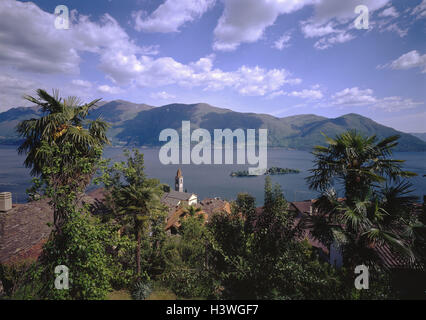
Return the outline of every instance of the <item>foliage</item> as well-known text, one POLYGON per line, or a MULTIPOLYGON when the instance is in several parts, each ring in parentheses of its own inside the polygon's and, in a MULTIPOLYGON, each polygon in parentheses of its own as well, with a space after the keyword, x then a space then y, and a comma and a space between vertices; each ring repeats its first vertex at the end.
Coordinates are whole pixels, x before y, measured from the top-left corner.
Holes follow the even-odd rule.
POLYGON ((309 171, 314 175, 307 178, 310 188, 321 191, 325 191, 332 187, 335 180, 343 184, 345 189, 345 197, 350 201, 365 198, 368 194, 373 184, 382 184, 388 180, 397 182, 400 177, 410 177, 416 174, 402 170, 403 160, 396 160, 389 158, 392 154, 392 150, 398 143, 399 136, 395 135, 384 139, 378 142, 376 136, 365 137, 355 131, 349 131, 338 135, 333 139, 325 136, 328 147, 316 146, 313 151, 315 167, 309 171))
POLYGON ((119 237, 116 226, 101 223, 87 213, 75 210, 64 226, 62 233, 49 240, 44 247, 41 262, 42 271, 41 278, 43 285, 41 292, 41 296, 46 299, 104 299, 106 295, 112 288, 111 284, 119 277, 126 276, 126 271, 121 269, 115 258, 120 254, 120 249, 127 238, 119 237), (69 270, 69 290, 61 290, 55 289, 54 284, 55 277, 54 270, 57 265, 66 265, 69 270))
POLYGON ((217 284, 213 280, 208 272, 207 253, 207 243, 206 232, 207 232, 203 215, 197 214, 195 207, 189 207, 188 211, 193 212, 186 215, 181 221, 181 225, 178 236, 171 236, 166 243, 164 248, 166 263, 164 272, 161 276, 161 281, 177 295, 186 298, 210 298, 215 296, 217 284))
POLYGON ((29 191, 32 198, 41 193, 50 198, 50 203, 54 210, 54 220, 55 232, 60 233, 62 226, 66 221, 68 215, 78 203, 79 197, 84 191, 95 172, 102 153, 103 146, 109 142, 106 136, 108 124, 99 119, 94 121, 86 121, 87 115, 100 99, 91 102, 83 105, 77 97, 59 98, 58 91, 54 91, 53 96, 41 89, 37 89, 38 99, 27 95, 25 98, 41 107, 43 114, 41 118, 21 121, 17 127, 17 131, 25 140, 18 149, 19 153, 26 153, 25 165, 32 169, 31 173, 40 177, 34 179, 34 187, 29 191))
POLYGON ((404 161, 391 159, 392 148, 396 146, 398 137, 392 136, 377 143, 375 136, 365 137, 353 131, 349 131, 333 139, 326 137, 329 147, 316 147, 313 153, 315 157, 315 168, 310 171, 314 174, 308 178, 311 188, 321 191, 322 195, 315 204, 315 214, 306 217, 304 226, 312 229, 313 236, 328 246, 335 241, 342 247, 345 264, 352 266, 363 264, 374 265, 381 264, 376 249, 382 246, 389 246, 393 253, 411 260, 415 259, 412 247, 413 239, 410 225, 417 223, 417 219, 412 216, 413 205, 417 198, 410 195, 411 184, 401 179, 415 175, 403 170, 401 166, 404 161), (345 191, 345 198, 339 199, 335 190, 331 188, 332 184, 336 179, 341 181, 345 191))
POLYGON ((157 263, 161 263, 160 250, 158 250, 165 238, 164 228, 165 216, 165 208, 160 202, 163 187, 157 179, 148 179, 144 172, 144 163, 143 154, 134 148, 132 155, 128 150, 124 150, 127 161, 118 162, 109 167, 105 164, 102 169, 103 174, 99 180, 103 182, 106 188, 107 194, 107 202, 114 218, 122 225, 125 233, 132 233, 137 241, 135 254, 136 268, 136 275, 142 275, 142 255, 145 255, 145 271, 150 267, 155 269, 157 263), (144 245, 144 253, 141 252, 142 245, 144 245))
POLYGON ((49 95, 45 90, 39 89, 37 91, 38 99, 30 96, 25 96, 26 99, 40 107, 43 113, 43 117, 26 120, 19 123, 17 127, 17 131, 21 137, 25 139, 18 149, 19 153, 26 153, 25 165, 33 170, 30 172, 34 175, 43 174, 42 170, 49 158, 49 154, 44 152, 42 148, 43 142, 51 146, 55 145, 59 146, 67 143, 73 146, 73 151, 77 151, 87 157, 94 156, 96 158, 97 148, 101 147, 108 142, 106 135, 108 124, 100 119, 92 121, 85 121, 90 110, 96 106, 100 99, 95 100, 87 104, 82 105, 80 100, 76 97, 69 97, 65 99, 59 98, 59 91, 54 91, 53 95, 49 95))
POLYGON ((84 154, 78 150, 74 150, 74 146, 70 143, 65 143, 60 145, 56 144, 49 145, 47 142, 43 142, 38 150, 47 156, 42 168, 41 167, 42 174, 40 178, 33 178, 34 185, 30 192, 34 194, 42 194, 50 199, 49 203, 52 207, 54 212, 54 224, 56 233, 61 233, 62 226, 67 220, 69 215, 81 201, 85 189, 97 167, 101 157, 102 149, 98 148, 93 149, 90 155, 84 154))
POLYGON ((33 169, 31 173, 41 175, 34 182, 33 193, 40 193, 49 198, 54 211, 54 230, 44 247, 39 266, 41 288, 39 294, 42 299, 103 299, 113 284, 120 284, 127 273, 117 259, 130 247, 127 237, 119 237, 118 228, 110 224, 100 224, 97 219, 90 216, 82 200, 85 190, 101 161, 102 148, 108 141, 106 134, 107 124, 100 120, 85 122, 89 111, 99 99, 83 106, 74 96, 64 100, 59 98, 56 91, 52 97, 42 90, 38 90, 39 100, 28 96, 27 99, 41 106, 45 115, 39 119, 25 120, 18 125, 18 131, 27 140, 20 146, 19 151, 28 153, 25 164, 33 169), (64 265, 70 269, 70 290, 54 289, 55 269, 59 265, 64 265))
POLYGON ((247 195, 239 195, 230 215, 225 213, 214 215, 208 227, 210 239, 209 269, 212 276, 222 284, 221 297, 227 299, 308 299, 324 297, 335 283, 330 267, 318 261, 316 256, 306 245, 296 240, 295 236, 297 232, 292 227, 294 219, 287 210, 287 204, 278 186, 272 187, 268 176, 265 185, 265 203, 261 214, 254 216, 253 199, 247 195), (247 218, 250 223, 246 224, 247 218))

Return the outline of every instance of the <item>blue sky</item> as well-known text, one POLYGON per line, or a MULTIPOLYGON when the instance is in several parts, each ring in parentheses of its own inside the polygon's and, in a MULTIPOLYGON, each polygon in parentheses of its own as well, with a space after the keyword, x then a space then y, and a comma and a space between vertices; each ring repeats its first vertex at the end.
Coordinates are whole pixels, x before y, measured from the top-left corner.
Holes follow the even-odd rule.
POLYGON ((25 104, 22 95, 34 92, 35 88, 60 89, 63 95, 76 95, 85 100, 101 97, 105 100, 121 99, 158 106, 170 103, 194 103, 203 102, 237 111, 267 113, 278 117, 312 113, 333 118, 353 111, 405 132, 426 132, 426 41, 426 0, 344 0, 95 0, 27 1, 1 0, 0 8, 0 111, 25 104), (70 12, 70 30, 56 30, 54 10, 57 5, 66 5, 70 12), (353 11, 361 3, 369 9, 369 29, 356 29, 354 22, 359 15, 353 11))

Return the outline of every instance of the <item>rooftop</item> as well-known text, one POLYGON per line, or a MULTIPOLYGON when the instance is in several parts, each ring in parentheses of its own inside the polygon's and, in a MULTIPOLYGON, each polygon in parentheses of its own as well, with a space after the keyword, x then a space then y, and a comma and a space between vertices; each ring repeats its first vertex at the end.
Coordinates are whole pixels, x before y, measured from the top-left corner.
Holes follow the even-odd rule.
POLYGON ((180 192, 172 190, 170 190, 170 192, 164 194, 162 198, 162 200, 169 199, 167 198, 175 199, 183 201, 187 201, 193 196, 195 196, 196 195, 192 193, 180 192))

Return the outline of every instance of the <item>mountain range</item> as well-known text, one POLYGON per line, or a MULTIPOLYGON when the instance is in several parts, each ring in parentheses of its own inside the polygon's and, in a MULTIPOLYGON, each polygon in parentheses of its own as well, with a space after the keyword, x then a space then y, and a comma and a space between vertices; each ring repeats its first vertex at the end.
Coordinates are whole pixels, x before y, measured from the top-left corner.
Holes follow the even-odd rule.
MULTIPOLYGON (((141 146, 159 146, 165 143, 159 141, 159 133, 167 127, 181 131, 182 121, 187 120, 191 121, 191 129, 202 128, 209 130, 212 134, 213 129, 253 129, 268 128, 268 147, 280 147, 303 150, 311 150, 314 145, 324 145, 324 138, 321 133, 331 137, 350 129, 354 129, 366 135, 376 135, 379 139, 396 134, 400 135, 399 144, 394 151, 426 151, 426 142, 422 140, 423 136, 416 136, 398 131, 380 124, 370 119, 354 113, 348 114, 335 118, 328 118, 311 114, 306 114, 280 118, 265 114, 249 113, 242 113, 201 103, 195 104, 171 104, 159 107, 142 104, 137 104, 121 100, 116 100, 108 102, 102 102, 90 113, 89 118, 94 119, 101 117, 112 125, 108 133, 114 145, 141 146)), ((42 111, 36 107, 19 107, 10 109, 0 114, 0 144, 17 144, 20 140, 15 131, 16 125, 22 120, 42 116, 42 111)))
POLYGON ((426 132, 424 133, 409 133, 412 135, 419 138, 420 139, 424 141, 426 141, 426 132))

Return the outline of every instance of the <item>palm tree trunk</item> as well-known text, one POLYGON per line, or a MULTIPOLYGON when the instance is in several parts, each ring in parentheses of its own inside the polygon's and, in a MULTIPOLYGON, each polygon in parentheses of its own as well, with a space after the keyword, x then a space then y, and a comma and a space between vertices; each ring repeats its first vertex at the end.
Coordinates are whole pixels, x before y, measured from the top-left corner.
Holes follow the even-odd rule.
POLYGON ((137 244, 136 253, 137 271, 137 275, 140 276, 141 272, 141 232, 138 228, 137 233, 137 244))

